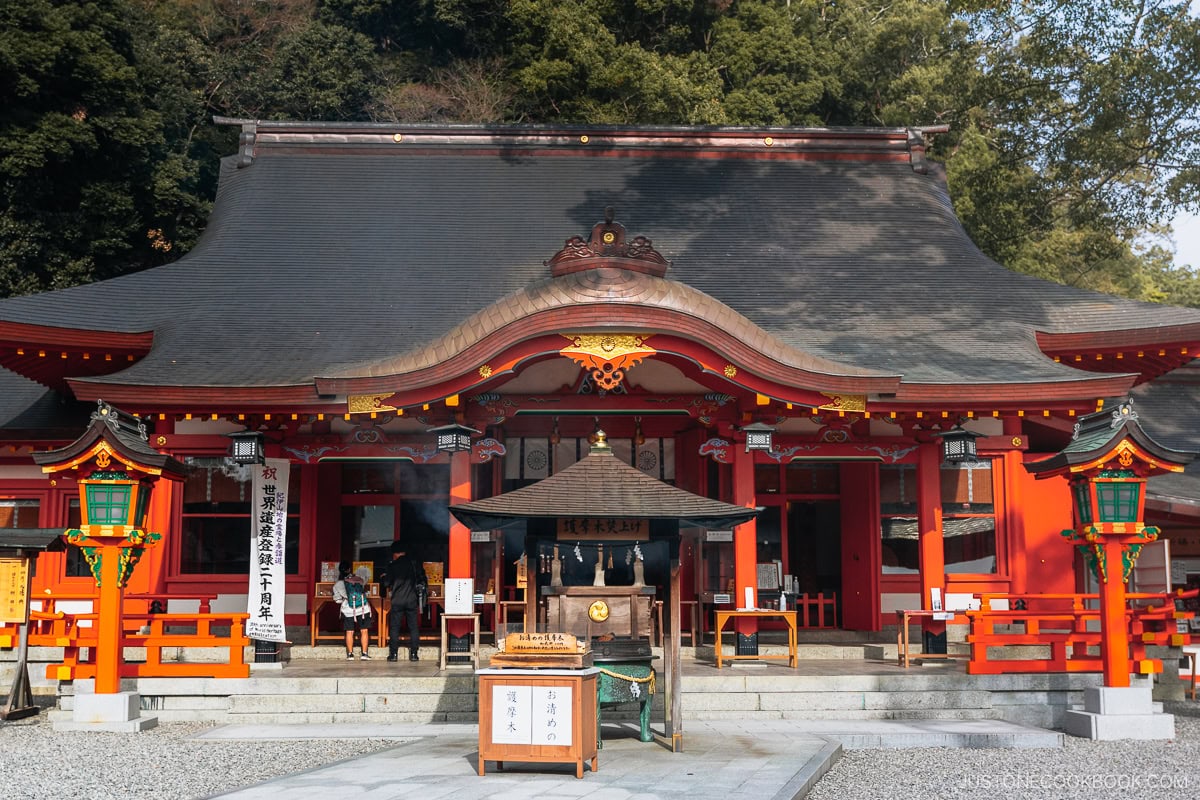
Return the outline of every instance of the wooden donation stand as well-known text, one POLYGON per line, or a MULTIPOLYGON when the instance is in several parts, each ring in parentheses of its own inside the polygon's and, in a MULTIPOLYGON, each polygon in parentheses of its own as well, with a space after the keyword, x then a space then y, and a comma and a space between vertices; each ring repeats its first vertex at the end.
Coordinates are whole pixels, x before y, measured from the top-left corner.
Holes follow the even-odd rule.
POLYGON ((589 761, 594 773, 598 766, 597 682, 600 670, 591 667, 567 668, 591 659, 573 635, 559 633, 510 634, 505 640, 505 651, 492 659, 492 667, 477 671, 479 695, 479 775, 486 775, 486 761, 495 761, 501 770, 505 761, 575 763, 577 779, 583 777, 584 761, 589 761), (497 668, 497 659, 501 664, 521 662, 540 668, 497 668))

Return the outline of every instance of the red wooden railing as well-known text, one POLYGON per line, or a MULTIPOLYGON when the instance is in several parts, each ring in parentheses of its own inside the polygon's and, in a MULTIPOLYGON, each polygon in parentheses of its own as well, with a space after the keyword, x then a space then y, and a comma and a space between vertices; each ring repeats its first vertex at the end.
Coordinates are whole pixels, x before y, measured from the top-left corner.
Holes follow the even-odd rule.
MULTIPOLYGON (((247 613, 189 613, 171 614, 125 613, 121 648, 145 648, 144 662, 122 660, 119 667, 120 677, 194 677, 241 678, 249 676, 249 666, 245 660, 245 648, 251 643, 243 631, 247 613), (164 659, 163 649, 180 647, 227 651, 223 660, 184 662, 164 659)), ((55 601, 85 599, 91 597, 59 596, 42 598, 44 609, 29 612, 28 642, 31 647, 63 647, 63 660, 46 666, 46 676, 51 679, 66 680, 96 677, 95 653, 97 644, 97 613, 71 613, 55 610, 55 601)), ((18 645, 18 625, 0 625, 0 647, 12 647, 18 645)))
MULTIPOLYGON (((997 674, 1027 672, 1103 672, 1099 608, 1086 608, 1087 602, 1099 600, 1097 594, 980 594, 981 609, 965 611, 971 626, 967 639, 971 650, 966 672, 973 674, 997 674), (1014 657, 993 653, 989 648, 1019 648, 1025 657, 1014 657), (1049 648, 1049 654, 1027 652, 1032 647, 1049 648), (1007 601, 1007 609, 992 608, 997 600, 1007 601), (1005 626, 1008 630, 997 631, 996 626, 1005 626)), ((1197 596, 1197 590, 1167 594, 1127 594, 1126 633, 1130 640, 1130 673, 1147 674, 1162 672, 1162 660, 1146 657, 1147 646, 1182 646, 1191 643, 1190 634, 1179 631, 1178 621, 1192 618, 1193 612, 1176 610, 1176 601, 1197 596)))

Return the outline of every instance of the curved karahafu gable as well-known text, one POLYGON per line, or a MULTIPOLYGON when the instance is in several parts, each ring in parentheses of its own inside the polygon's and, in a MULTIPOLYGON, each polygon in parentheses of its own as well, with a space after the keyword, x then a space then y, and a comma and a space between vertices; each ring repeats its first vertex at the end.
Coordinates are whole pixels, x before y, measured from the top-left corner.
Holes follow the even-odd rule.
MULTIPOLYGON (((1172 342, 1200 344, 1200 312, 1125 301, 1015 275, 985 258, 968 240, 954 216, 943 184, 925 169, 920 132, 904 130, 487 129, 247 122, 241 152, 226 160, 210 226, 195 250, 173 264, 102 283, 0 302, 0 364, 48 385, 68 385, 77 397, 139 403, 319 402, 316 378, 350 375, 357 366, 442 362, 466 345, 465 322, 514 302, 532 304, 573 276, 632 272, 618 264, 551 277, 547 262, 572 237, 584 237, 611 205, 632 234, 648 238, 670 270, 660 277, 647 269, 635 288, 674 293, 673 300, 709 298, 724 315, 691 335, 719 352, 716 327, 787 369, 812 367, 821 375, 900 378, 895 397, 917 401, 976 389, 987 396, 1095 397, 1123 393, 1136 369, 1098 376, 1049 359, 1038 346, 1038 334, 1172 329, 1172 342), (17 357, 17 334, 4 340, 4 323, 108 334, 60 348, 67 358, 17 357), (131 343, 105 370, 82 370, 82 351, 115 339, 131 343)), ((596 284, 594 325, 605 326, 608 309, 640 300, 614 289, 611 305, 596 299, 609 289, 596 284)), ((564 316, 561 333, 579 329, 579 320, 564 316)))

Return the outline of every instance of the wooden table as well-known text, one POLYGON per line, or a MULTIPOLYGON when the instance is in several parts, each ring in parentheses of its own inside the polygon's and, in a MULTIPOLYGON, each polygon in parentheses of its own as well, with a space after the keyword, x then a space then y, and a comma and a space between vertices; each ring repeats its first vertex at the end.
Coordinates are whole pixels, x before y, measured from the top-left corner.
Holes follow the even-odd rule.
POLYGON ((909 621, 915 619, 940 619, 948 622, 953 621, 956 616, 954 612, 926 610, 896 610, 899 629, 897 634, 898 654, 898 665, 908 669, 911 660, 970 658, 966 655, 954 653, 937 653, 929 654, 923 653, 914 658, 910 657, 909 621))
MULTIPOLYGON (((331 595, 314 595, 312 599, 310 614, 310 647, 322 642, 336 642, 344 644, 345 636, 344 631, 340 631, 335 634, 320 632, 319 615, 322 608, 327 604, 336 602, 331 595)), ((372 607, 376 630, 377 646, 381 647, 385 645, 387 636, 384 603, 384 599, 377 595, 368 595, 367 599, 372 607)))
POLYGON ((470 614, 441 614, 441 629, 439 657, 439 670, 444 671, 447 666, 447 655, 464 656, 469 656, 472 660, 471 666, 477 670, 479 666, 480 644, 480 613, 470 614), (448 653, 447 620, 466 620, 473 623, 473 636, 471 648, 468 652, 448 653))
POLYGON ((775 610, 730 610, 716 610, 715 637, 716 667, 720 670, 723 660, 789 659, 789 667, 796 668, 798 664, 796 612, 775 610), (736 655, 736 647, 733 655, 723 657, 722 652, 723 627, 730 618, 734 619, 749 618, 757 619, 770 618, 782 619, 786 623, 788 630, 788 655, 736 655))

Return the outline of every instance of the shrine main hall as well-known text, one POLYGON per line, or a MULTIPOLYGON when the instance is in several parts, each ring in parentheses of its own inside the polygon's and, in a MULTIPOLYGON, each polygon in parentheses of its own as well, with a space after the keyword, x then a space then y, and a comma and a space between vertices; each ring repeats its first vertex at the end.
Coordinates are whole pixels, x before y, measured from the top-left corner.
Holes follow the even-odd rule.
MULTIPOLYGON (((1078 418, 1131 396, 1145 428, 1165 446, 1200 450, 1200 311, 1105 296, 1012 273, 980 253, 956 219, 941 168, 924 156, 933 129, 744 129, 407 126, 222 120, 241 128, 238 150, 223 159, 215 207, 200 243, 174 263, 94 284, 0 301, 0 522, 13 528, 78 528, 79 489, 70 477, 42 474, 31 456, 76 440, 98 400, 142 418, 150 447, 190 467, 185 480, 156 488, 149 515, 163 542, 147 552, 128 588, 133 595, 210 596, 213 610, 245 611, 250 569, 250 471, 229 458, 231 435, 257 439, 267 457, 288 462, 285 624, 307 632, 327 564, 356 561, 378 577, 398 539, 436 580, 470 578, 488 628, 517 613, 546 615, 539 592, 556 577, 565 585, 630 586, 642 580, 653 603, 668 599, 674 561, 686 624, 709 629, 720 608, 803 606, 809 625, 878 632, 897 609, 929 607, 934 589, 951 608, 978 593, 1086 592, 1083 558, 1059 534, 1073 522, 1066 480, 1036 480, 1024 466, 1062 450, 1078 418), (570 514, 464 523, 449 510, 536 485, 587 459, 601 434, 613 457, 660 485, 753 514, 657 518, 655 488, 589 514, 587 496, 562 499, 570 514), (975 459, 946 459, 946 441, 972 441, 975 459), (437 428, 461 434, 457 453, 439 448, 437 428)), ((1146 518, 1161 529, 1180 583, 1200 581, 1200 474, 1194 469, 1147 483, 1146 518)), ((39 556, 33 593, 86 594, 95 588, 85 556, 71 547, 39 556)), ((738 628, 751 646, 758 628, 750 621, 738 628)))

